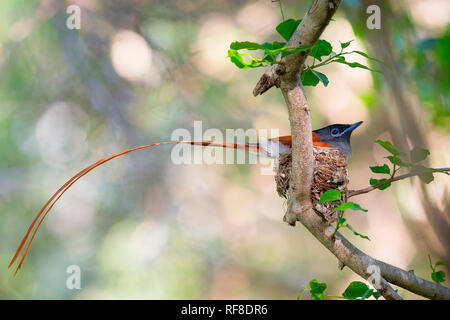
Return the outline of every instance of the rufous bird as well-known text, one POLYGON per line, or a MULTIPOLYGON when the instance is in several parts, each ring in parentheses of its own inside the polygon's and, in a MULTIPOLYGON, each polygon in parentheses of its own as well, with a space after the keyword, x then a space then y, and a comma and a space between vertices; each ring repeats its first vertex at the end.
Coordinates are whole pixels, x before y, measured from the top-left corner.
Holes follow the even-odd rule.
MULTIPOLYGON (((57 190, 41 209, 29 227, 8 267, 11 267, 17 260, 22 251, 24 252, 16 269, 15 274, 20 270, 29 251, 31 244, 35 237, 37 232, 45 218, 59 198, 79 179, 95 168, 115 158, 138 150, 160 145, 173 144, 185 144, 205 146, 212 146, 226 148, 242 149, 259 155, 274 158, 290 151, 292 146, 292 140, 291 136, 282 136, 261 141, 256 144, 237 144, 208 141, 180 141, 160 142, 125 150, 100 160, 82 170, 76 174, 57 190)), ((350 137, 353 130, 357 128, 363 121, 352 124, 335 124, 312 131, 312 135, 313 145, 319 147, 336 148, 346 156, 351 155, 350 137)))

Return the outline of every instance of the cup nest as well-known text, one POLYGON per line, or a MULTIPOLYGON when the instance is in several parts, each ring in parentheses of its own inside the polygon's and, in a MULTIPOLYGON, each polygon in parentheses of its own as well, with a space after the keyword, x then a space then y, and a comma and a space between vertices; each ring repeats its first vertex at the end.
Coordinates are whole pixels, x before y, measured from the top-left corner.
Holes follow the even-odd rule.
MULTIPOLYGON (((315 160, 314 174, 311 189, 311 199, 314 211, 327 221, 331 222, 337 219, 336 213, 331 213, 335 206, 329 202, 323 203, 319 203, 320 197, 326 190, 333 189, 339 190, 342 194, 346 195, 348 180, 347 159, 338 149, 321 147, 313 147, 313 152, 315 160)), ((292 163, 292 154, 289 152, 280 156, 278 160, 278 166, 275 170, 275 179, 277 187, 277 191, 280 196, 289 200, 289 192, 292 163)))

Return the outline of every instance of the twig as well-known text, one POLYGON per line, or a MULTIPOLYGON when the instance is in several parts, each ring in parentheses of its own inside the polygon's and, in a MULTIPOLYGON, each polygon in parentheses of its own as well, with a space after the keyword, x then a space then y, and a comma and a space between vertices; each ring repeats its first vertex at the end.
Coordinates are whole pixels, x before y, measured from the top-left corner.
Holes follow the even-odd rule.
POLYGON ((278 0, 280 10, 283 22, 284 20, 285 22, 285 18, 282 6, 281 0, 278 0))
MULTIPOLYGON (((412 172, 395 177, 386 180, 363 189, 355 190, 350 190, 348 193, 348 197, 350 197, 370 192, 378 188, 386 185, 393 182, 405 179, 410 177, 417 176, 423 173, 430 172, 425 170, 423 171, 412 172)), ((450 171, 450 167, 446 167, 448 168, 442 168, 432 169, 436 172, 448 172, 450 171)))

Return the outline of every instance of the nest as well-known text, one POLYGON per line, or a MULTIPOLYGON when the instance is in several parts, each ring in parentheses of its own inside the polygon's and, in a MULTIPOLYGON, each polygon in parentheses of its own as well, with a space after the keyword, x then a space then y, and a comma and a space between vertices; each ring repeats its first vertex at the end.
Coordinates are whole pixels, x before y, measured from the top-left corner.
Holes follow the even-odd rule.
MULTIPOLYGON (((315 165, 313 179, 311 189, 311 199, 314 211, 327 221, 331 222, 337 219, 336 215, 331 213, 335 206, 328 202, 320 204, 319 201, 321 196, 326 190, 333 189, 338 189, 341 193, 346 194, 348 181, 347 161, 345 156, 337 149, 320 147, 314 147, 313 151, 315 159, 315 165)), ((292 163, 292 154, 289 152, 280 156, 278 160, 278 167, 276 171, 275 179, 277 187, 277 191, 280 196, 289 200, 289 188, 292 163)))

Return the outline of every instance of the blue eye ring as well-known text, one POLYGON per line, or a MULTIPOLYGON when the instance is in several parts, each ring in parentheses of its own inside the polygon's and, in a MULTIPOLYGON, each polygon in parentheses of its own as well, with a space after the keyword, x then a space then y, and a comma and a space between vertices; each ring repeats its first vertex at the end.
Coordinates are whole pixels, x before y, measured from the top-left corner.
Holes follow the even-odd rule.
POLYGON ((334 127, 331 131, 331 136, 336 137, 337 137, 341 134, 340 133, 339 129, 335 128, 334 127))

